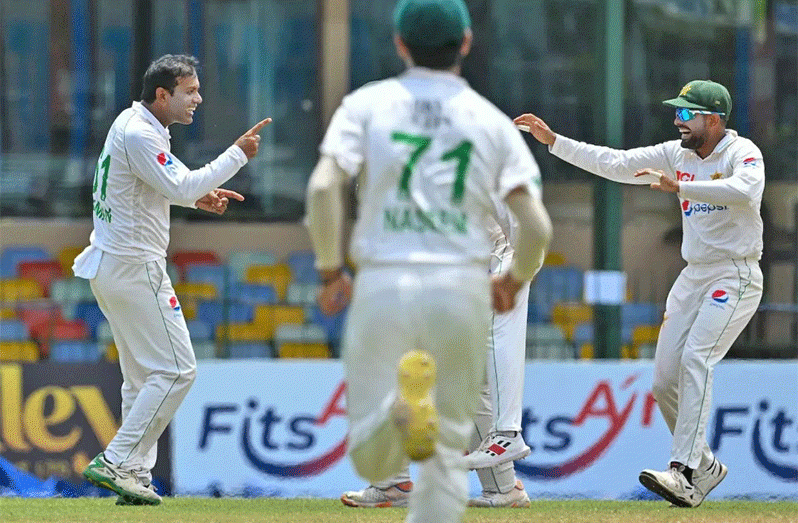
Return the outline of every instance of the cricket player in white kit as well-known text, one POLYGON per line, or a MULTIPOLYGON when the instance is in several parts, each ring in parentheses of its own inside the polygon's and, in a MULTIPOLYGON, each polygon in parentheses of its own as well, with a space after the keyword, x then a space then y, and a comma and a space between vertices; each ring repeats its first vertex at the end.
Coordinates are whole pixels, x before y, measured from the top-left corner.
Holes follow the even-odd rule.
POLYGON ((122 387, 122 425, 108 447, 87 466, 84 475, 91 482, 119 493, 118 504, 158 504, 162 501, 151 485, 151 471, 156 459, 156 443, 195 379, 196 362, 185 321, 166 269, 166 251, 169 239, 170 204, 194 207, 222 215, 231 197, 243 201, 242 195, 218 187, 238 172, 258 151, 260 137, 256 133, 271 120, 262 120, 213 161, 200 169, 190 170, 171 154, 168 126, 174 123, 191 124, 196 107, 201 103, 196 58, 184 55, 165 55, 152 63, 144 74, 142 100, 134 103, 117 117, 108 133, 95 173, 93 188, 94 230, 90 237, 90 245, 76 258, 73 269, 76 276, 89 279, 95 297, 112 330, 124 381, 122 387))
MULTIPOLYGON (((481 495, 468 501, 469 506, 488 508, 525 508, 531 504, 522 482, 516 478, 513 462, 528 455, 531 451, 524 441, 521 430, 529 283, 525 282, 516 296, 516 302, 512 309, 502 314, 493 313, 488 340, 487 379, 473 418, 475 429, 465 461, 468 467, 476 470, 482 489, 481 495)), ((340 499, 346 506, 370 508, 406 507, 413 486, 408 468, 397 475, 357 491, 345 491, 340 499)), ((490 265, 490 274, 500 274, 510 267, 514 253, 513 244, 516 240, 517 224, 506 205, 498 201, 496 205, 498 222, 492 220, 489 229, 493 246, 490 265)), ((532 176, 536 183, 540 183, 540 172, 532 176)))
POLYGON ((343 204, 341 190, 347 178, 361 175, 359 209, 349 252, 358 268, 344 341, 350 454, 357 472, 372 483, 386 479, 406 468, 409 458, 420 462, 419 477, 410 496, 408 522, 459 522, 467 502, 467 470, 463 457, 472 432, 472 417, 483 385, 492 287, 493 303, 499 313, 510 309, 520 288, 539 269, 552 228, 532 179, 534 168, 530 152, 509 119, 471 89, 458 75, 460 59, 470 50, 470 19, 462 0, 401 0, 395 11, 396 46, 410 69, 398 77, 367 85, 344 98, 321 144, 321 156, 308 186, 308 224, 323 284, 319 304, 330 313, 346 305, 352 284, 342 269, 343 204), (515 261, 508 271, 491 282, 487 270, 492 246, 485 221, 496 213, 494 199, 506 201, 520 223, 515 261))
POLYGON ((656 349, 653 392, 663 416, 673 435, 669 471, 643 470, 640 475, 640 483, 679 507, 697 507, 712 489, 724 479, 728 470, 712 453, 706 441, 706 428, 712 401, 713 368, 725 355, 757 309, 762 293, 762 275, 758 262, 761 256, 763 224, 759 213, 765 180, 763 157, 756 145, 726 127, 731 107, 731 98, 726 88, 712 81, 694 80, 685 85, 677 97, 662 103, 676 108, 675 125, 681 133, 681 139, 625 151, 581 143, 552 132, 540 118, 530 114, 517 117, 515 123, 527 129, 555 155, 594 174, 623 183, 649 184, 654 189, 677 194, 681 205, 683 230, 682 256, 687 263, 670 291, 656 349))

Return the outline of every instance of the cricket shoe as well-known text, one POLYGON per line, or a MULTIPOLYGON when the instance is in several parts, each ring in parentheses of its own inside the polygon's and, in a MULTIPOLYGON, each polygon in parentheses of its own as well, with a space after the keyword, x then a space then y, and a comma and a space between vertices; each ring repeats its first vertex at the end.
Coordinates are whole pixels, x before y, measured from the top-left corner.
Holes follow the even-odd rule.
POLYGON ((468 503, 468 507, 493 508, 528 508, 530 505, 530 500, 526 492, 523 484, 520 480, 516 480, 515 487, 508 492, 504 494, 497 492, 483 492, 478 498, 470 499, 468 503))
POLYGON ((697 507, 707 496, 726 476, 728 472, 728 468, 715 457, 712 464, 704 470, 697 469, 693 471, 693 484, 699 495, 699 501, 697 507))
MULTIPOLYGON (((115 504, 119 506, 138 506, 145 505, 148 504, 138 499, 127 496, 122 496, 118 496, 115 504)), ((156 487, 151 484, 143 484, 144 487, 149 489, 153 491, 153 492, 157 492, 156 487)))
POLYGON ((137 478, 133 472, 111 464, 100 452, 83 471, 83 475, 94 485, 111 490, 123 497, 129 498, 147 505, 157 505, 161 503, 161 497, 151 489, 143 485, 137 478))
POLYGON ((641 484, 651 491, 657 494, 678 507, 693 508, 699 506, 702 500, 701 495, 696 489, 686 478, 677 466, 671 466, 668 470, 663 472, 647 469, 642 471, 639 476, 639 480, 641 484))
POLYGON ((364 489, 359 491, 349 491, 344 493, 341 497, 341 501, 344 505, 352 507, 373 508, 402 507, 407 507, 409 498, 413 485, 412 481, 405 481, 388 487, 384 489, 371 485, 364 489))
POLYGON ((470 469, 475 469, 490 468, 504 463, 521 459, 527 456, 531 453, 531 449, 526 444, 521 433, 516 431, 515 436, 507 436, 497 431, 486 436, 477 449, 465 456, 465 462, 470 469))
POLYGON ((392 408, 392 418, 400 434, 405 452, 414 461, 424 461, 434 454, 438 433, 438 417, 432 396, 432 389, 435 383, 436 367, 434 360, 427 352, 412 349, 402 357, 398 365, 398 381, 399 387, 398 396, 392 408))

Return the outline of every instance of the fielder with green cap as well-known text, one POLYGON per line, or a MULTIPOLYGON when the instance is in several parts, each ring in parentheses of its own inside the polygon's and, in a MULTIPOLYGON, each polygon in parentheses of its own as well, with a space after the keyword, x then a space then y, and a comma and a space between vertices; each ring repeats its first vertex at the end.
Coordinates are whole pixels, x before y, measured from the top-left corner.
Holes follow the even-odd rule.
POLYGON ((492 296, 495 311, 502 313, 512 310, 517 294, 540 268, 551 233, 551 224, 542 202, 539 171, 522 137, 510 120, 459 77, 460 63, 471 47, 470 19, 462 0, 401 0, 395 10, 395 44, 408 69, 403 75, 367 85, 346 96, 334 115, 320 148, 321 157, 310 178, 307 195, 307 222, 322 282, 319 304, 328 314, 342 309, 353 296, 343 342, 349 423, 349 452, 357 473, 374 484, 399 474, 411 460, 420 462, 418 477, 410 495, 408 521, 445 523, 460 521, 468 498, 468 471, 463 455, 468 446, 484 380, 492 296), (499 221, 505 208, 518 222, 512 238, 515 255, 507 270, 491 279, 488 272, 494 242, 486 223, 499 221), (360 175, 358 216, 350 244, 350 254, 359 269, 353 286, 343 267, 343 187, 348 179, 360 175))
POLYGON ((682 256, 687 263, 670 290, 656 348, 653 391, 662 415, 673 435, 669 467, 667 471, 643 470, 639 478, 643 485, 677 506, 697 507, 726 476, 728 469, 712 453, 706 441, 706 428, 712 401, 713 368, 723 358, 756 311, 762 295, 762 273, 758 264, 763 248, 763 226, 760 210, 765 181, 764 163, 758 146, 726 126, 732 107, 731 98, 725 86, 709 80, 695 80, 686 84, 676 97, 662 102, 675 109, 675 123, 681 139, 625 151, 582 143, 552 132, 543 120, 530 113, 515 118, 515 123, 548 146, 551 153, 581 168, 605 178, 623 183, 648 184, 653 189, 677 195, 681 206, 683 231, 682 256))

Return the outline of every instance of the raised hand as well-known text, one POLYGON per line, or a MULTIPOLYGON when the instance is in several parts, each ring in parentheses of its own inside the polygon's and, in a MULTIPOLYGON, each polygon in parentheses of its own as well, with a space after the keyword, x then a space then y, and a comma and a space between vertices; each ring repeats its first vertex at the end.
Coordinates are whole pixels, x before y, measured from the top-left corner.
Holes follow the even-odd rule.
POLYGON ((516 126, 523 131, 529 132, 540 142, 549 146, 553 145, 556 139, 556 135, 542 119, 530 113, 525 113, 515 118, 513 121, 516 126))
POLYGON ((211 191, 200 199, 195 202, 196 208, 221 215, 226 211, 230 198, 240 201, 244 201, 244 197, 235 191, 219 188, 211 191))
POLYGON ((646 176, 653 176, 657 178, 658 182, 651 183, 650 187, 655 190, 668 193, 678 193, 680 189, 680 186, 678 181, 666 175, 663 171, 647 168, 641 169, 635 172, 635 177, 646 176))
POLYGON ((272 118, 266 118, 258 123, 236 140, 235 145, 238 145, 244 152, 248 159, 252 158, 257 154, 261 137, 258 134, 263 127, 271 122, 272 118))

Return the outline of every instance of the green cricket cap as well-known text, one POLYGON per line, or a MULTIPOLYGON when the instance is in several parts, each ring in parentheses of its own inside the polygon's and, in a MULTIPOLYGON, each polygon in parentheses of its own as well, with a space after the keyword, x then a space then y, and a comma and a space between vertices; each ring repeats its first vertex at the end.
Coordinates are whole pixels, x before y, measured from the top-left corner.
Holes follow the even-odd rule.
POLYGON ((397 33, 407 45, 423 47, 438 47, 462 42, 466 29, 471 26, 471 20, 467 9, 462 0, 400 0, 396 6, 394 13, 394 26, 397 33))
POLYGON ((726 87, 718 83, 707 80, 695 80, 686 84, 681 90, 678 96, 675 98, 663 101, 662 103, 671 107, 703 110, 723 113, 724 117, 727 121, 731 111, 732 105, 731 97, 726 87))

